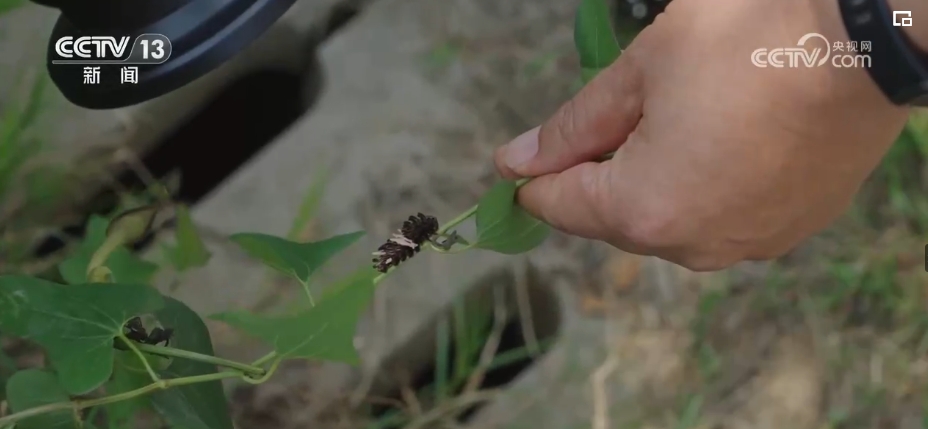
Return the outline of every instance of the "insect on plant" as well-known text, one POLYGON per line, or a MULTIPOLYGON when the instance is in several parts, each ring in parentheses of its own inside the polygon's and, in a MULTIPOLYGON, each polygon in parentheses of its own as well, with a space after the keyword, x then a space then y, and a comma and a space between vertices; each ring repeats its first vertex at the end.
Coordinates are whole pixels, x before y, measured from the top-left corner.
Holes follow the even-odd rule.
MULTIPOLYGON (((308 309, 282 316, 233 311, 207 316, 263 341, 271 351, 250 364, 215 356, 208 331, 201 317, 182 302, 162 294, 149 284, 160 267, 131 253, 126 247, 144 236, 161 210, 173 209, 177 219, 174 245, 163 247, 165 259, 179 272, 206 264, 210 258, 185 207, 144 206, 110 218, 94 217, 89 222, 86 236, 73 255, 58 266, 62 282, 21 275, 0 275, 0 332, 30 340, 45 351, 48 367, 15 372, 6 383, 7 414, 0 416, 0 429, 60 429, 92 426, 101 411, 108 429, 131 428, 131 417, 142 410, 155 410, 167 427, 191 429, 233 429, 221 380, 236 378, 248 383, 262 383, 271 377, 282 360, 303 359, 356 363, 360 360, 353 343, 357 321, 370 302, 376 285, 405 261, 425 248, 445 254, 478 249, 513 255, 529 251, 544 242, 551 229, 516 205, 516 190, 531 179, 498 182, 487 191, 475 206, 441 225, 437 218, 419 213, 411 217, 375 253, 374 265, 332 285, 317 303, 308 288, 310 277, 335 255, 357 241, 364 232, 344 234, 313 242, 299 242, 260 233, 238 233, 229 238, 249 255, 301 284, 310 304, 308 309), (454 231, 457 226, 472 219, 476 225, 476 237, 465 239, 454 231), (147 331, 142 321, 151 319, 161 326, 147 331)), ((576 16, 575 39, 585 82, 616 59, 620 53, 605 0, 581 0, 576 16)))
MULTIPOLYGON (((126 339, 142 344, 157 345, 164 341, 164 346, 168 346, 173 333, 173 328, 154 327, 151 332, 147 332, 142 322, 140 317, 132 317, 124 326, 124 335, 126 339)), ((122 342, 121 338, 114 338, 114 348, 125 351, 130 349, 122 342)))

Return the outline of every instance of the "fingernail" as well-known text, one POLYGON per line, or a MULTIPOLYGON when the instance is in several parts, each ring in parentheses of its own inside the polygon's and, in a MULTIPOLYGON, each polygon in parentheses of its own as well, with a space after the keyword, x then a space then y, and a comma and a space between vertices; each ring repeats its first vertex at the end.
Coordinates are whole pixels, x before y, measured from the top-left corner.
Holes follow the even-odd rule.
POLYGON ((506 145, 504 158, 506 165, 510 168, 515 169, 532 160, 536 155, 538 151, 539 141, 538 143, 539 128, 537 127, 520 135, 506 145))

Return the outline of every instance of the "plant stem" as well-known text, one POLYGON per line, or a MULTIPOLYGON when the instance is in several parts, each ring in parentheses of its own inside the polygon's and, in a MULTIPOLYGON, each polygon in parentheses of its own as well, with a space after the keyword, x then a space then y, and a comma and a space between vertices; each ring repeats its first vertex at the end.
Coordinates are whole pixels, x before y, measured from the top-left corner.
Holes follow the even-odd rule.
MULTIPOLYGON (((86 270, 86 275, 89 277, 97 267, 104 266, 110 255, 122 244, 123 240, 120 234, 115 234, 106 238, 103 242, 92 255, 86 270)), ((92 279, 98 281, 103 279, 92 279)))
POLYGON ((461 246, 457 248, 446 250, 438 247, 431 243, 426 243, 429 248, 433 251, 444 254, 455 254, 463 252, 471 249, 475 247, 474 243, 466 245, 461 246))
POLYGON ((119 337, 122 342, 137 356, 145 368, 152 380, 152 381, 156 383, 160 381, 160 378, 157 374, 153 369, 144 354, 142 354, 140 350, 135 343, 129 340, 124 334, 120 334, 119 337))
POLYGON ((23 419, 51 412, 65 410, 81 410, 86 408, 118 402, 130 399, 156 391, 186 385, 237 377, 242 377, 240 372, 229 371, 172 379, 162 380, 131 391, 99 398, 55 403, 35 407, 0 418, 0 428, 9 425, 23 419))
POLYGON ((246 364, 218 357, 165 346, 157 346, 145 344, 136 344, 136 347, 142 352, 155 355, 178 358, 201 362, 238 370, 246 374, 254 376, 261 377, 265 375, 266 371, 260 367, 246 364))
POLYGON ((309 301, 310 307, 314 307, 315 306, 315 302, 309 287, 309 283, 301 280, 299 282, 301 285, 309 301))
POLYGON ((476 213, 478 205, 474 205, 453 219, 441 226, 438 230, 437 234, 443 234, 447 233, 450 229, 462 223, 469 218, 473 216, 476 213))
POLYGON ((267 381, 276 371, 278 367, 282 360, 282 358, 278 357, 274 352, 274 358, 269 368, 264 375, 259 378, 255 379, 249 377, 245 377, 241 378, 246 382, 254 385, 261 384, 267 381))
POLYGON ((272 351, 258 359, 251 364, 251 366, 258 367, 270 361, 274 360, 277 356, 276 351, 272 351))

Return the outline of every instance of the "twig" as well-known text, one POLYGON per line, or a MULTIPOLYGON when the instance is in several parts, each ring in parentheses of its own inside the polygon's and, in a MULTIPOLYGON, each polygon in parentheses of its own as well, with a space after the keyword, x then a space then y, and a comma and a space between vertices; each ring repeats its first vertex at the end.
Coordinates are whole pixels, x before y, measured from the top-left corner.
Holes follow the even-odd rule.
POLYGON ((530 354, 533 358, 537 357, 541 352, 534 326, 532 311, 529 294, 528 271, 530 268, 527 259, 523 259, 521 266, 515 273, 515 282, 516 298, 522 332, 526 347, 530 354))
POLYGON ((515 405, 507 406, 505 411, 506 415, 502 417, 501 413, 495 413, 492 417, 482 421, 480 425, 482 429, 487 429, 496 428, 519 417, 530 408, 534 404, 540 400, 542 396, 548 393, 552 388, 553 384, 547 384, 540 389, 535 390, 529 397, 522 400, 515 405))
POLYGON ((415 393, 410 386, 408 373, 404 373, 403 377, 404 379, 400 389, 400 392, 407 409, 408 409, 411 416, 421 416, 423 413, 423 408, 415 393))
POLYGON ((608 396, 606 392, 605 383, 610 375, 618 368, 619 361, 616 356, 610 355, 605 362, 601 365, 592 373, 590 378, 593 391, 593 420, 592 429, 609 429, 608 406, 608 396))
POLYGON ((491 365, 499 347, 503 331, 506 325, 508 319, 505 296, 503 296, 503 289, 498 287, 494 289, 494 302, 493 325, 481 352, 477 367, 468 379, 463 392, 468 393, 476 391, 480 386, 490 365, 491 365))
POLYGON ((612 343, 616 335, 614 331, 617 302, 616 292, 614 288, 605 288, 604 295, 606 300, 607 320, 604 342, 607 352, 607 359, 589 376, 593 393, 593 406, 592 429, 609 429, 609 397, 606 387, 606 380, 618 369, 620 361, 618 353, 618 347, 612 343))
POLYGON ((365 400, 366 403, 373 404, 387 405, 392 406, 397 409, 404 410, 407 408, 407 404, 402 401, 398 400, 394 398, 378 397, 374 396, 368 396, 365 400))
POLYGON ((431 424, 444 418, 449 414, 460 412, 474 405, 492 400, 500 392, 496 390, 484 390, 461 395, 434 408, 419 418, 409 423, 404 429, 420 429, 430 427, 431 424))

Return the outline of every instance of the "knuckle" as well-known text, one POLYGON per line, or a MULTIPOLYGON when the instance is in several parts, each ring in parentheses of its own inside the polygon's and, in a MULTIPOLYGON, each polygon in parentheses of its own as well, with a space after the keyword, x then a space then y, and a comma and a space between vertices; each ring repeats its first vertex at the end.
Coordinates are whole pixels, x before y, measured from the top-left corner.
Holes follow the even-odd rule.
POLYGON ((554 123, 554 132, 557 139, 564 143, 570 143, 575 137, 578 127, 578 104, 573 98, 564 104, 558 111, 554 123))

